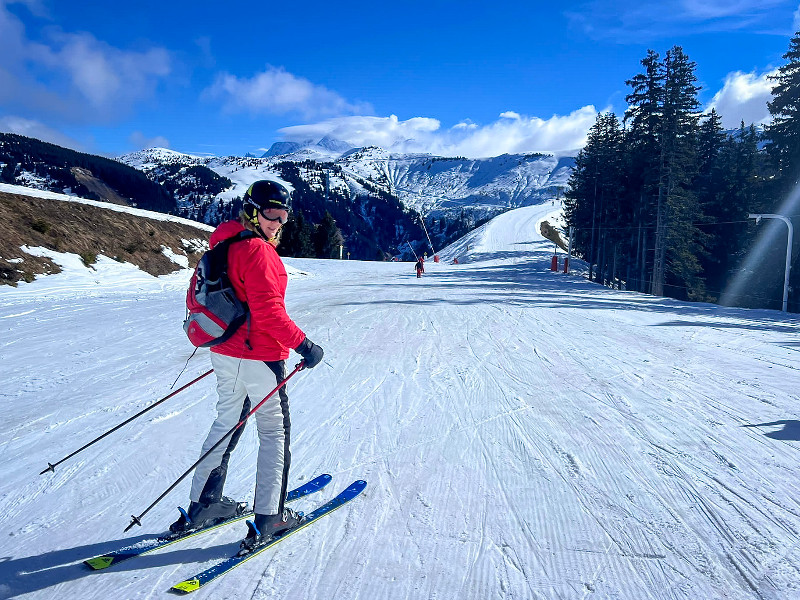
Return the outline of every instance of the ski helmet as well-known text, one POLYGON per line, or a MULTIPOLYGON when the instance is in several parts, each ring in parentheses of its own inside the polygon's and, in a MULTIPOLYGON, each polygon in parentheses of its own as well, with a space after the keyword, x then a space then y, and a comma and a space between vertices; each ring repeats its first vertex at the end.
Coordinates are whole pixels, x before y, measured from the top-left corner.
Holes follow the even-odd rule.
POLYGON ((289 210, 291 203, 291 194, 284 186, 277 182, 269 180, 260 180, 253 183, 245 193, 244 200, 245 205, 253 205, 257 210, 278 209, 289 210))

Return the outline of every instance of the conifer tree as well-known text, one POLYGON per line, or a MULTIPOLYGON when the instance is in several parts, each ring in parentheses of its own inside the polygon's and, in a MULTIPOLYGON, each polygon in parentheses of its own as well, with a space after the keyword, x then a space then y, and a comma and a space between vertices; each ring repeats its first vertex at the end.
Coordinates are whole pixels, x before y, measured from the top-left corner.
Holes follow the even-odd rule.
POLYGON ((645 71, 626 82, 633 90, 626 98, 630 108, 626 111, 628 163, 627 171, 635 174, 628 191, 629 195, 638 196, 637 217, 641 242, 636 244, 643 255, 651 232, 654 239, 650 287, 649 292, 655 295, 663 295, 668 273, 675 290, 687 286, 693 288, 702 284, 697 276, 699 268, 694 251, 699 233, 691 225, 697 214, 697 203, 691 188, 694 160, 694 138, 698 117, 698 107, 695 65, 678 45, 668 50, 662 62, 654 51, 650 50, 642 61, 645 71))
POLYGON ((635 239, 635 253, 633 259, 632 288, 642 292, 649 292, 653 261, 651 248, 656 219, 655 201, 658 189, 660 162, 659 137, 661 125, 665 74, 659 55, 654 50, 648 50, 646 57, 640 61, 645 70, 625 83, 633 89, 626 97, 628 108, 625 114, 625 167, 626 179, 624 193, 627 202, 632 208, 632 227, 631 234, 635 239))
POLYGON ((278 249, 281 256, 298 257, 314 257, 314 249, 311 240, 312 229, 305 219, 305 216, 302 210, 294 211, 293 218, 287 223, 282 228, 281 242, 278 249))
POLYGON ((703 234, 700 240, 702 249, 698 258, 706 283, 710 286, 712 299, 716 298, 716 290, 720 289, 726 268, 723 258, 731 250, 726 236, 727 230, 721 229, 718 223, 724 220, 721 216, 725 211, 726 205, 725 199, 726 171, 725 151, 728 146, 729 140, 723 129, 720 115, 713 108, 700 124, 697 137, 697 172, 693 186, 697 195, 698 207, 702 216, 698 217, 698 221, 710 223, 709 227, 705 229, 701 226, 703 234))
POLYGON ((777 74, 768 78, 775 82, 772 92, 773 98, 767 105, 772 118, 772 123, 766 127, 766 149, 777 171, 781 185, 777 192, 783 194, 795 186, 800 178, 800 30, 791 38, 789 49, 782 57, 788 62, 779 68, 777 74))
POLYGON ((343 236, 330 212, 326 211, 325 215, 322 220, 316 227, 312 236, 312 240, 317 258, 329 258, 338 257, 339 247, 344 244, 344 240, 343 236))
POLYGON ((583 252, 590 265, 590 279, 600 276, 597 272, 593 273, 594 266, 598 264, 598 273, 602 267, 604 253, 600 251, 614 241, 609 235, 619 223, 620 214, 619 207, 615 205, 621 178, 620 157, 622 134, 620 123, 614 113, 601 113, 589 132, 586 145, 579 153, 569 181, 565 204, 567 222, 575 227, 577 232, 576 248, 583 252))
POLYGON ((663 296, 668 270, 676 287, 689 286, 688 298, 698 293, 701 282, 697 276, 699 269, 696 248, 698 234, 692 222, 698 217, 697 202, 690 184, 694 176, 695 160, 694 136, 698 120, 698 107, 695 65, 678 45, 667 51, 663 64, 665 76, 664 83, 663 115, 660 131, 660 160, 653 275, 651 294, 663 296))
MULTIPOLYGON (((772 90, 773 99, 767 104, 772 118, 771 124, 766 127, 765 137, 767 138, 766 149, 776 173, 769 190, 774 202, 770 212, 777 210, 787 200, 792 199, 796 202, 800 195, 800 30, 790 40, 789 49, 782 57, 788 62, 779 68, 777 74, 769 78, 776 83, 772 90)), ((792 268, 790 284, 794 290, 800 288, 800 268, 792 268)), ((800 236, 795 236, 793 260, 797 262, 800 246, 800 236)), ((794 306, 789 310, 797 310, 797 300, 790 295, 790 302, 794 306)), ((792 212, 797 212, 796 204, 792 206, 792 212)))

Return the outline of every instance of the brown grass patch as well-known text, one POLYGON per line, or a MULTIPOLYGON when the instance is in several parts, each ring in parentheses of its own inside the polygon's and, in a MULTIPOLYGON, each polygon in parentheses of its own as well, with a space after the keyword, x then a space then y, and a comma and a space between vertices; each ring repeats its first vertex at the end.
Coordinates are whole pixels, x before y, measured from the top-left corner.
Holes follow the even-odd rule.
POLYGON ((20 246, 43 247, 56 251, 78 254, 87 265, 94 263, 101 254, 120 261, 135 264, 144 271, 155 276, 171 273, 181 268, 162 253, 162 244, 176 253, 188 256, 190 265, 195 265, 201 254, 197 252, 187 252, 181 240, 202 239, 208 241, 209 233, 201 229, 179 223, 155 220, 75 202, 43 199, 0 192, 0 218, 4 231, 0 239, 0 283, 15 285, 19 280, 32 281, 36 274, 57 273, 61 269, 47 258, 34 257, 21 250, 20 246))

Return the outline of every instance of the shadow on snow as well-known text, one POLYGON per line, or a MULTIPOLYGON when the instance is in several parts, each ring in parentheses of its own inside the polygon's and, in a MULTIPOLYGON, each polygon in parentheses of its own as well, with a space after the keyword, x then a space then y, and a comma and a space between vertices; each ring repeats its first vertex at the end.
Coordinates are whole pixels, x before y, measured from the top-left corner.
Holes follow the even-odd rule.
MULTIPOLYGON (((492 259, 521 259, 512 264, 484 266, 478 263, 445 270, 428 272, 418 281, 413 273, 402 276, 401 282, 390 284, 383 282, 353 284, 362 287, 373 285, 377 288, 389 289, 396 285, 407 289, 409 277, 433 293, 441 291, 440 296, 424 298, 399 297, 392 291, 391 298, 341 303, 340 306, 368 305, 479 305, 487 302, 546 309, 558 308, 592 310, 613 310, 664 313, 674 317, 678 313, 687 319, 673 319, 652 326, 672 326, 764 330, 793 334, 800 332, 800 316, 783 314, 773 311, 740 309, 707 303, 693 303, 631 291, 614 290, 590 282, 582 277, 550 271, 550 254, 540 252, 499 252, 486 256, 492 259)), ((783 341, 783 345, 800 345, 798 341, 783 341)))
POLYGON ((87 577, 109 575, 114 572, 135 571, 172 565, 187 564, 187 572, 176 577, 175 583, 182 577, 190 575, 200 569, 192 569, 188 564, 222 559, 228 557, 238 549, 238 542, 221 544, 204 548, 187 548, 139 556, 104 570, 96 571, 84 565, 82 561, 105 553, 124 545, 134 544, 152 536, 144 535, 113 542, 105 542, 85 545, 17 559, 6 557, 0 558, 0 599, 12 598, 87 577))
POLYGON ((741 427, 768 427, 783 426, 783 428, 763 434, 767 437, 778 440, 787 441, 800 441, 800 421, 796 420, 780 420, 771 422, 748 425, 744 425, 741 427))

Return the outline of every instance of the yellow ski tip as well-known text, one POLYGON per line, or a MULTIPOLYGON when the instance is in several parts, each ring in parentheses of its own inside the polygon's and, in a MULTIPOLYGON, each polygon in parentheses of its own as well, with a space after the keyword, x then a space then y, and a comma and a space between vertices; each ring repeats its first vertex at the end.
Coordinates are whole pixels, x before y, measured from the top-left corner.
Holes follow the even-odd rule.
POLYGON ((186 593, 190 593, 200 588, 200 583, 198 579, 194 578, 175 584, 171 589, 186 593))
POLYGON ((98 570, 104 569, 110 566, 113 562, 113 557, 107 556, 101 556, 90 559, 83 561, 86 565, 93 569, 98 570))

